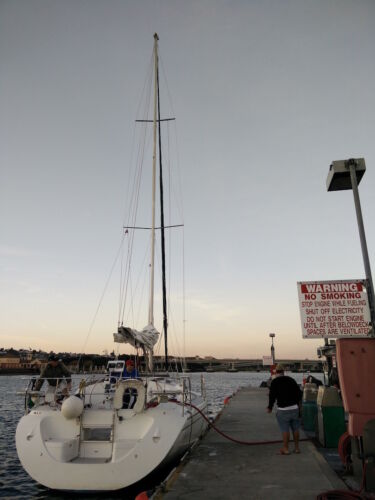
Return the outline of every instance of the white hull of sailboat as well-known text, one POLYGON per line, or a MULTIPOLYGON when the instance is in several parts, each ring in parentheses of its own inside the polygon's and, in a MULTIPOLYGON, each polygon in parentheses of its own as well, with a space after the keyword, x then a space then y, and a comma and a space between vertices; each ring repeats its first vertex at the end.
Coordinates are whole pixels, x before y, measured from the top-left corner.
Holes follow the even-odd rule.
MULTIPOLYGON (((23 467, 34 480, 51 489, 77 491, 101 491, 116 490, 128 487, 140 481, 159 468, 181 456, 202 433, 206 427, 206 422, 196 410, 185 409, 173 402, 166 402, 137 414, 132 410, 106 410, 86 409, 80 418, 66 419, 59 410, 48 407, 39 407, 23 417, 18 424, 16 435, 17 452, 23 467), (99 433, 100 439, 95 440, 95 432, 99 433)), ((202 401, 201 410, 205 409, 202 401)))

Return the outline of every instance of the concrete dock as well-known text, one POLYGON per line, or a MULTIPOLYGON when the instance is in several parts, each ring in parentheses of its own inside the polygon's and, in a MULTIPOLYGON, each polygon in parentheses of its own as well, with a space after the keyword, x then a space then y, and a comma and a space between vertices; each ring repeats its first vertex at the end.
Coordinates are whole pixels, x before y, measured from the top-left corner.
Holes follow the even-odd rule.
MULTIPOLYGON (((237 444, 226 439, 211 428, 198 446, 192 452, 188 460, 177 468, 166 483, 164 492, 157 494, 156 498, 166 500, 228 499, 243 498, 247 499, 288 500, 316 499, 318 494, 328 490, 347 488, 310 441, 300 443, 301 454, 292 453, 294 443, 290 443, 291 455, 285 456, 278 454, 282 444, 272 444, 252 446, 237 444)), ((266 412, 268 401, 268 390, 259 388, 245 388, 237 391, 214 424, 223 432, 237 439, 251 442, 282 439, 274 413, 270 414, 266 412)), ((301 430, 301 439, 306 437, 301 430)))

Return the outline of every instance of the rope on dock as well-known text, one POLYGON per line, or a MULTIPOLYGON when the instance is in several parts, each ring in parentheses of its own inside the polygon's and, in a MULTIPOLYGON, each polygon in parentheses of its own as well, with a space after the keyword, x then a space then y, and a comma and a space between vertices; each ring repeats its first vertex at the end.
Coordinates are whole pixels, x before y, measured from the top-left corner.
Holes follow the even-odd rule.
POLYGON ((363 465, 362 476, 362 480, 361 485, 359 491, 337 490, 329 490, 318 495, 317 500, 375 500, 375 495, 372 493, 368 493, 364 491, 365 487, 366 469, 366 460, 363 465))
POLYGON ((366 500, 375 499, 374 495, 370 496, 366 494, 354 491, 340 490, 332 490, 321 493, 317 496, 317 500, 366 500))

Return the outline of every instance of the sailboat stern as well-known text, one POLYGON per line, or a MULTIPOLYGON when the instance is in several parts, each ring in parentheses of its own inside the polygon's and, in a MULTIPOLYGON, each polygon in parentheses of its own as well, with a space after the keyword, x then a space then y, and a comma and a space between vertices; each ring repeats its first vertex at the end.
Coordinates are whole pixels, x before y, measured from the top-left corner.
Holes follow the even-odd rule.
POLYGON ((145 478, 167 460, 171 455, 171 451, 178 443, 186 422, 180 411, 167 411, 166 405, 160 405, 137 414, 130 410, 109 411, 105 410, 86 410, 80 418, 66 420, 59 411, 43 410, 36 410, 25 416, 19 422, 16 433, 16 443, 18 455, 24 468, 33 479, 51 489, 82 491, 106 491, 125 488, 145 478))

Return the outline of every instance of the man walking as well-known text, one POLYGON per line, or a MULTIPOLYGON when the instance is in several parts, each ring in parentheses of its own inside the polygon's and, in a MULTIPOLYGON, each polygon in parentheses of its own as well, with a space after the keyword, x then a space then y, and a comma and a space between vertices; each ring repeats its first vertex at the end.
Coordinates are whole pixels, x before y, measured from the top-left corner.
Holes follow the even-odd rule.
POLYGON ((276 367, 276 377, 271 381, 269 396, 269 403, 266 412, 271 413, 275 400, 277 403, 277 408, 276 417, 282 434, 283 442, 283 446, 280 450, 280 454, 285 455, 289 455, 289 433, 291 428, 293 433, 294 445, 294 453, 300 453, 299 444, 299 434, 300 422, 299 413, 302 396, 301 390, 296 382, 293 378, 284 375, 284 368, 279 363, 276 367))

